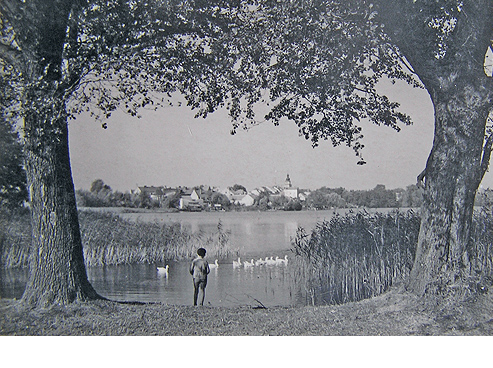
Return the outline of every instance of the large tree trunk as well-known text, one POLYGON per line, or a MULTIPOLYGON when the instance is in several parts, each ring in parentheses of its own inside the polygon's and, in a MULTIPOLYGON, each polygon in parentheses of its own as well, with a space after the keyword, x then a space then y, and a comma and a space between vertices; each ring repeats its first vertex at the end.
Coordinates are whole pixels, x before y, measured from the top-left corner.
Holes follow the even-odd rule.
POLYGON ((433 146, 424 171, 425 185, 421 224, 415 260, 408 284, 408 288, 418 294, 431 293, 443 294, 467 292, 468 283, 474 274, 474 255, 470 251, 470 236, 475 194, 489 163, 491 141, 485 145, 485 128, 492 101, 492 86, 491 77, 486 76, 484 69, 485 53, 490 46, 493 29, 493 3, 489 0, 466 0, 460 6, 454 3, 401 0, 376 0, 380 19, 393 43, 398 46, 410 67, 420 79, 429 93, 434 105, 435 117, 435 129, 433 146), (445 25, 449 16, 456 17, 447 24, 455 27, 442 30, 436 23, 441 19, 445 25))
POLYGON ((54 303, 65 304, 78 300, 94 299, 99 297, 88 281, 84 261, 74 189, 70 166, 67 123, 63 103, 58 103, 54 110, 50 109, 51 116, 28 116, 25 120, 25 127, 28 132, 26 146, 26 167, 30 197, 32 224, 32 244, 29 263, 30 270, 29 277, 22 301, 33 306, 46 306, 54 303))
POLYGON ((426 178, 420 232, 415 260, 409 282, 409 288, 420 295, 426 292, 445 294, 466 292, 468 278, 473 275, 473 262, 469 259, 470 233, 475 195, 483 175, 482 167, 483 149, 486 122, 489 110, 489 92, 471 75, 465 73, 460 79, 449 75, 444 78, 438 78, 439 82, 435 87, 430 87, 435 110, 435 132, 433 146, 425 171, 426 178))
POLYGON ((88 281, 84 263, 82 246, 69 155, 67 117, 65 106, 63 84, 63 57, 70 15, 78 2, 74 0, 34 0, 23 2, 16 0, 1 0, 0 7, 2 15, 12 29, 18 45, 14 48, 2 49, 2 55, 26 81, 23 91, 24 131, 26 162, 32 221, 32 244, 29 263, 30 271, 22 302, 32 306, 46 306, 52 304, 66 304, 74 301, 100 298, 88 281))

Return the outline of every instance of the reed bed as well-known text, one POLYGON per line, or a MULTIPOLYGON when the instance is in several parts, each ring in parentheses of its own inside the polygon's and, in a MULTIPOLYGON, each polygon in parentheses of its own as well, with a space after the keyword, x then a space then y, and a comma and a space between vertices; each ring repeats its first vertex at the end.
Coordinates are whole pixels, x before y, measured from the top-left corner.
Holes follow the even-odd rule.
MULTIPOLYGON (((298 278, 303 280, 306 297, 311 304, 337 304, 360 300, 378 295, 386 291, 394 284, 407 278, 412 267, 419 233, 420 219, 419 215, 413 211, 402 212, 397 210, 387 214, 370 214, 364 211, 358 213, 350 212, 345 215, 336 215, 331 220, 320 223, 308 234, 303 228, 299 228, 293 243, 293 250, 297 257, 294 261, 298 264, 298 278)), ((478 287, 493 282, 493 214, 490 207, 474 213, 469 254, 472 261, 474 284, 478 287)))
POLYGON ((489 204, 482 207, 481 211, 476 213, 472 225, 472 240, 470 244, 469 257, 473 262, 472 266, 475 273, 481 277, 490 278, 493 282, 493 204, 489 204))
POLYGON ((209 256, 221 259, 232 257, 239 251, 232 248, 229 243, 229 232, 223 230, 222 223, 218 223, 216 231, 212 234, 203 232, 191 233, 177 224, 170 225, 157 222, 147 222, 123 220, 117 215, 110 213, 81 212, 80 219, 85 262, 87 266, 117 265, 122 264, 151 263, 164 263, 168 261, 188 259, 194 256, 198 248, 202 247, 206 248, 209 256))
MULTIPOLYGON (((229 240, 230 232, 224 230, 221 222, 218 223, 216 231, 212 233, 198 232, 192 233, 186 229, 182 229, 179 224, 167 224, 156 222, 151 223, 145 222, 124 220, 116 214, 105 212, 80 211, 79 217, 85 262, 86 266, 98 266, 143 263, 164 263, 169 261, 189 259, 195 255, 198 247, 205 247, 209 256, 219 259, 237 257, 239 249, 233 248, 229 240)), ((1 265, 5 268, 27 267, 30 244, 31 229, 29 213, 16 216, 1 216, 0 245, 1 265)))
POLYGON ((396 211, 386 214, 377 213, 371 214, 364 211, 359 213, 350 212, 344 215, 336 215, 328 221, 320 222, 310 234, 300 227, 293 242, 293 248, 299 268, 299 277, 304 281, 306 294, 312 304, 339 304, 371 297, 382 293, 398 280, 405 279, 410 272, 414 258, 419 231, 420 219, 412 210, 405 213, 396 211))
POLYGON ((0 211, 0 266, 4 268, 17 268, 24 267, 28 265, 29 250, 31 242, 31 226, 29 212, 25 211, 0 211))

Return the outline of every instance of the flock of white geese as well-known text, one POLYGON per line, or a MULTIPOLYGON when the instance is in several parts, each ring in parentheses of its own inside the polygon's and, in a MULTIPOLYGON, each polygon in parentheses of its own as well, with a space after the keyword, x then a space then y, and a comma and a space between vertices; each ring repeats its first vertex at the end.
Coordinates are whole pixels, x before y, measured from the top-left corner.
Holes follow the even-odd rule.
POLYGON ((252 259, 249 261, 241 261, 240 256, 237 261, 233 261, 233 268, 238 268, 242 267, 247 268, 257 267, 265 265, 270 266, 287 266, 289 260, 287 255, 283 258, 278 258, 280 257, 276 256, 275 260, 274 257, 265 257, 265 259, 260 258, 256 260, 252 259))
MULTIPOLYGON (((287 266, 289 260, 287 255, 283 258, 279 258, 277 255, 274 260, 274 256, 269 257, 265 257, 265 259, 260 258, 256 260, 252 259, 249 261, 241 261, 239 256, 237 260, 233 260, 233 268, 240 268, 242 267, 247 269, 249 268, 263 266, 287 266)), ((157 267, 157 271, 160 276, 168 277, 169 271, 169 264, 164 267, 157 267)), ((216 259, 214 263, 209 264, 210 269, 215 269, 219 268, 218 260, 216 259)))

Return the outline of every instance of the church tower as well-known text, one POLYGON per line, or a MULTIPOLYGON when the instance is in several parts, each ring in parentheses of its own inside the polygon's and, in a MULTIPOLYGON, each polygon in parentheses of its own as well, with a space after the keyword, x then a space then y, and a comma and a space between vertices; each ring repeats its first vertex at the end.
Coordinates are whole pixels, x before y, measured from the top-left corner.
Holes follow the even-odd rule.
POLYGON ((287 189, 291 188, 292 186, 292 184, 288 173, 287 176, 285 180, 284 188, 287 189))
POLYGON ((289 174, 287 174, 287 176, 285 180, 284 188, 282 193, 285 197, 293 199, 298 199, 299 193, 299 189, 292 186, 291 180, 289 176, 289 174))

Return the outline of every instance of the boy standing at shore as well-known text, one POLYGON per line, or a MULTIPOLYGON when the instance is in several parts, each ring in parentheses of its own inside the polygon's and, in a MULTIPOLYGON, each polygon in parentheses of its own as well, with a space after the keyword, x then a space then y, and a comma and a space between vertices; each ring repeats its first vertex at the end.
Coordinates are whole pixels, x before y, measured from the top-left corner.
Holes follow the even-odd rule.
POLYGON ((197 257, 192 262, 190 268, 190 273, 193 277, 194 289, 194 306, 196 306, 199 292, 201 289, 202 293, 201 301, 200 305, 203 305, 205 297, 205 290, 207 283, 207 276, 210 272, 210 269, 208 263, 204 258, 206 254, 206 250, 203 248, 199 248, 197 251, 197 257))

